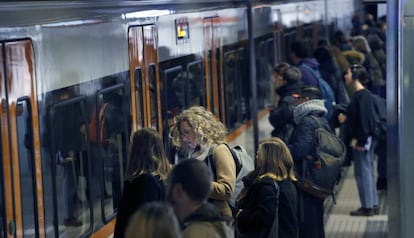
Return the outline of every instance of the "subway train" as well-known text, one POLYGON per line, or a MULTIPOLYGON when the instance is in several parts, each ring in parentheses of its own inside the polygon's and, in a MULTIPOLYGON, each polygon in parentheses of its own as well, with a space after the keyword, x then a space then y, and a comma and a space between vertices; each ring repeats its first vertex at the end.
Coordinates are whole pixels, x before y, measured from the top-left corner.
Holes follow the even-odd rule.
POLYGON ((273 104, 272 66, 280 62, 289 60, 289 44, 298 39, 306 41, 314 48, 320 39, 328 39, 331 33, 339 29, 348 32, 351 28, 351 18, 355 9, 354 0, 279 1, 263 0, 179 0, 173 1, 155 0, 151 1, 13 1, 0 3, 0 92, 1 102, 0 119, 1 123, 0 202, 0 237, 108 237, 112 235, 126 167, 131 132, 143 127, 155 127, 163 137, 167 151, 171 147, 168 136, 172 119, 182 110, 193 105, 201 105, 215 114, 229 129, 228 140, 239 143, 238 138, 249 137, 242 145, 251 153, 255 152, 260 136, 260 119, 266 117, 268 106, 273 104))

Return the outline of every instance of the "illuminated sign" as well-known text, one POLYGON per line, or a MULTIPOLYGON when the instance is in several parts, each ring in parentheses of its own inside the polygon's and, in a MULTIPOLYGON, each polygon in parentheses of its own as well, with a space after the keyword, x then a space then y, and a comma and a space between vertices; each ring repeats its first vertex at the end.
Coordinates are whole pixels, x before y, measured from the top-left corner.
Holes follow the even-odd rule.
POLYGON ((189 34, 189 26, 188 19, 186 18, 175 19, 176 38, 176 43, 178 44, 182 44, 188 42, 190 37, 189 34))

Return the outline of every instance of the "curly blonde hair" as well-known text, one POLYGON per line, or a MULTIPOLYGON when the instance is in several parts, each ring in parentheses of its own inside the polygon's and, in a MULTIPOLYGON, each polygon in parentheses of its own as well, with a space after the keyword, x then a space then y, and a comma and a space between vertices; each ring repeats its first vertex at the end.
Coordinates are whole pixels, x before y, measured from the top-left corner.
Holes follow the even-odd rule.
POLYGON ((205 145, 210 145, 214 143, 219 144, 224 143, 226 139, 227 131, 223 123, 216 118, 212 113, 201 106, 193 106, 183 111, 178 115, 174 118, 174 122, 169 135, 172 140, 173 144, 185 152, 188 152, 189 148, 188 148, 186 143, 183 142, 181 135, 180 127, 181 123, 186 122, 191 126, 198 138, 200 144, 205 145))

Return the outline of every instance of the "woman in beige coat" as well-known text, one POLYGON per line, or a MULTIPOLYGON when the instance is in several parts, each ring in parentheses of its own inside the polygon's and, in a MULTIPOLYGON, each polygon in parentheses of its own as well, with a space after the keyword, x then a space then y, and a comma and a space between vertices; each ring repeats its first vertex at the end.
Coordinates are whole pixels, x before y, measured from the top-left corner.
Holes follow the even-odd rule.
POLYGON ((208 164, 207 157, 212 155, 216 166, 210 166, 211 168, 215 167, 215 171, 212 171, 214 175, 214 179, 208 201, 217 206, 224 215, 231 217, 232 213, 228 202, 232 195, 235 187, 236 173, 236 166, 229 149, 225 144, 225 139, 227 132, 223 123, 218 120, 212 113, 199 106, 194 106, 183 111, 174 118, 174 123, 171 129, 170 136, 174 145, 182 151, 186 158, 192 158, 204 161, 208 164))

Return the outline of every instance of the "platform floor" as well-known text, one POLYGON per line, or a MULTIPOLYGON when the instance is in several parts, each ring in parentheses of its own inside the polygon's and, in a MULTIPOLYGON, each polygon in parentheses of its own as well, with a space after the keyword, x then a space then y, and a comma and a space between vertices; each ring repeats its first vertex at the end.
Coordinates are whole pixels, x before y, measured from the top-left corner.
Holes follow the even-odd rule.
POLYGON ((333 204, 332 199, 327 199, 325 202, 325 230, 326 238, 386 238, 388 231, 388 219, 387 192, 382 190, 378 192, 380 211, 380 215, 368 217, 354 217, 349 215, 350 212, 360 207, 360 203, 356 183, 354 177, 354 170, 353 165, 345 169, 342 182, 338 188, 338 193, 336 198, 337 203, 333 204))

